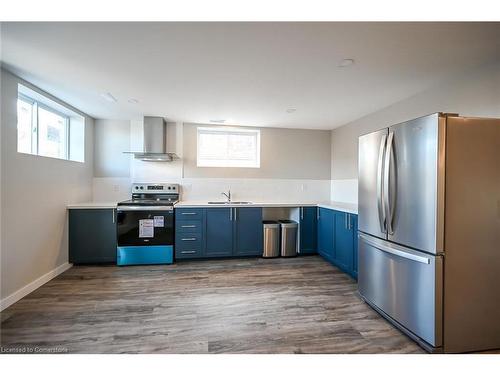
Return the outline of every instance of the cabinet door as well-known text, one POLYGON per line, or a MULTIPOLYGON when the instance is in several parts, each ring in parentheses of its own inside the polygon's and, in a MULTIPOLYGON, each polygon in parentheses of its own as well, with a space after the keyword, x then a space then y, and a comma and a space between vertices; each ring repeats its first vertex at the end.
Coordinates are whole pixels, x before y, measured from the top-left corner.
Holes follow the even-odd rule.
POLYGON ((348 273, 352 273, 353 261, 353 234, 351 216, 350 214, 343 212, 335 212, 335 253, 334 260, 338 267, 348 273))
POLYGON ((358 229, 358 219, 357 215, 351 215, 351 219, 353 231, 353 261, 352 276, 357 279, 358 273, 358 233, 357 235, 358 229))
POLYGON ((115 209, 71 209, 69 212, 69 261, 76 264, 93 263, 106 263, 111 262, 116 263, 117 242, 115 209))
POLYGON ((334 212, 331 210, 323 208, 319 208, 318 223, 318 251, 323 257, 332 262, 334 257, 334 212))
POLYGON ((233 213, 231 208, 207 208, 205 214, 206 223, 205 236, 205 254, 207 257, 220 256, 231 256, 233 251, 233 213))
POLYGON ((300 207, 300 254, 311 254, 317 252, 317 207, 300 207))
POLYGON ((234 255, 262 255, 263 249, 263 235, 262 212, 262 208, 256 207, 247 207, 245 208, 234 208, 233 211, 234 235, 234 255))

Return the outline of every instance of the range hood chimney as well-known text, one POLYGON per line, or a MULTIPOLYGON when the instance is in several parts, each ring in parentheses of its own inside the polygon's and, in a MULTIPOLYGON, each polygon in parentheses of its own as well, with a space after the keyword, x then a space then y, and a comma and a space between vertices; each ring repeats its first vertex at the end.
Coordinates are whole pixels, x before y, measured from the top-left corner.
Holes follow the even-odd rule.
POLYGON ((161 117, 145 116, 143 120, 142 129, 142 141, 143 151, 128 151, 124 153, 134 154, 135 159, 146 161, 156 161, 169 162, 180 158, 175 153, 167 152, 166 148, 167 142, 167 128, 165 120, 161 117))

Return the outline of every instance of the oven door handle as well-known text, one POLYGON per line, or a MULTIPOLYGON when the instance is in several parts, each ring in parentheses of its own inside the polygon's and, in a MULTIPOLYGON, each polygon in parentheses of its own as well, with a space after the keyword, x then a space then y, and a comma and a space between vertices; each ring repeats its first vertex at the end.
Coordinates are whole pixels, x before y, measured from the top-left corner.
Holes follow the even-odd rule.
POLYGON ((118 206, 117 209, 118 212, 125 211, 173 211, 173 206, 118 206))

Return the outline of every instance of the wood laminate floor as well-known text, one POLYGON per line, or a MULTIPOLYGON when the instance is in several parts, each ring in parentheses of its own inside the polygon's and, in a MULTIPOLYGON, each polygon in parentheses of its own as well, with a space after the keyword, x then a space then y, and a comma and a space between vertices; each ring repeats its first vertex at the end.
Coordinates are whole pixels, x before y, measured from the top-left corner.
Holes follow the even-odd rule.
POLYGON ((358 297, 354 280, 317 256, 282 259, 234 259, 184 262, 169 266, 143 266, 127 267, 105 266, 75 266, 5 310, 1 314, 1 347, 6 348, 29 348, 44 351, 54 350, 72 353, 423 353, 422 349, 381 317, 358 297))

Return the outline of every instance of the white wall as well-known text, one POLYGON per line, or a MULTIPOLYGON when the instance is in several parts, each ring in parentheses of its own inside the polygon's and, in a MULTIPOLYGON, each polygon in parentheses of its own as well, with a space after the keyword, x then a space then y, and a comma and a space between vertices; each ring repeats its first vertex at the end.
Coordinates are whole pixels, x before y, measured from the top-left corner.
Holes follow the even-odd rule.
MULTIPOLYGON (((197 167, 197 130, 198 124, 184 124, 183 154, 184 168, 184 176, 191 178, 222 178, 293 179, 330 180, 331 169, 330 164, 330 131, 325 130, 270 128, 251 128, 260 130, 260 141, 261 145, 260 168, 217 168, 197 167)), ((219 126, 216 128, 225 128, 219 126)))
POLYGON ((358 154, 358 137, 363 134, 407 120, 431 113, 440 112, 458 113, 464 116, 500 118, 500 63, 485 65, 459 75, 450 80, 438 83, 432 88, 336 129, 332 130, 332 200, 357 202, 358 154))
POLYGON ((99 177, 103 176, 110 177, 130 177, 130 155, 122 153, 129 150, 130 140, 130 121, 110 120, 96 120, 94 127, 94 176, 99 177))
POLYGON ((66 205, 70 203, 89 201, 92 197, 93 157, 93 120, 86 115, 85 134, 85 163, 49 158, 17 153, 17 86, 19 82, 36 89, 8 72, 1 70, 1 189, 1 277, 0 296, 4 306, 9 297, 36 280, 68 263, 67 213, 66 205))
MULTIPOLYGON (((167 150, 177 153, 181 160, 167 163, 163 162, 147 162, 131 159, 130 179, 107 176, 95 176, 93 184, 93 201, 116 201, 128 199, 130 182, 168 182, 181 184, 182 200, 218 200, 222 198, 221 192, 231 189, 234 199, 257 201, 279 201, 283 202, 298 201, 316 202, 330 200, 330 132, 322 130, 309 130, 261 128, 261 169, 229 168, 196 168, 196 124, 167 123, 167 150)), ((131 121, 130 150, 136 150, 142 146, 136 142, 140 137, 140 121, 131 121)), ((106 136, 113 136, 113 131, 111 126, 106 136)))

